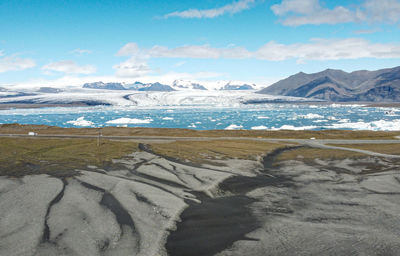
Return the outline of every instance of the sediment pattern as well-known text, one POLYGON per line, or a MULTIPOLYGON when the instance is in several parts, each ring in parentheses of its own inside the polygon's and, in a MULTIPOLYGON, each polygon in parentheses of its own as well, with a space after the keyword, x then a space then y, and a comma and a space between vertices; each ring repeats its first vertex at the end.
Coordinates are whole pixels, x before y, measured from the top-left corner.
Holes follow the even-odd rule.
POLYGON ((362 159, 328 160, 317 159, 311 163, 299 159, 280 161, 279 156, 287 151, 298 149, 299 146, 276 149, 259 161, 239 160, 235 159, 219 161, 215 166, 207 165, 201 166, 154 154, 148 146, 141 144, 140 150, 122 159, 115 160, 106 170, 92 166, 84 170, 73 170, 75 174, 69 177, 53 177, 45 174, 17 177, 0 176, 0 255, 203 255, 352 255, 356 254, 377 255, 400 255, 400 249, 400 173, 398 160, 375 156, 366 156, 362 159))

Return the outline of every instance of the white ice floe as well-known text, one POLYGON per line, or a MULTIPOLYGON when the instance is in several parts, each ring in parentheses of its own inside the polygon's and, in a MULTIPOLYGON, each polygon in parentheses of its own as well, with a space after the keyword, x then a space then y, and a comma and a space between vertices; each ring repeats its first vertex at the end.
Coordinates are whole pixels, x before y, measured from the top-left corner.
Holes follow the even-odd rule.
POLYGON ((292 125, 284 125, 279 128, 272 127, 271 130, 310 130, 318 128, 317 126, 304 126, 296 127, 292 125))
POLYGON ((265 116, 258 116, 257 119, 269 119, 269 117, 265 116))
POLYGON ((230 125, 229 126, 224 129, 226 130, 230 130, 241 129, 244 127, 241 125, 232 124, 230 125))
POLYGON ((174 118, 170 117, 163 117, 162 120, 174 120, 174 118))
POLYGON ((268 127, 261 125, 262 126, 257 126, 251 127, 251 130, 264 130, 268 129, 268 127))
POLYGON ((389 121, 385 120, 381 120, 369 122, 353 122, 341 123, 337 123, 327 126, 323 127, 325 128, 330 129, 343 129, 364 130, 385 131, 395 131, 400 130, 400 119, 396 119, 389 121))
POLYGON ((108 124, 148 124, 152 122, 154 120, 150 119, 145 119, 127 118, 117 118, 119 119, 112 120, 105 122, 108 124))
POLYGON ((68 124, 71 124, 77 126, 93 126, 94 124, 93 122, 86 120, 85 120, 83 116, 75 120, 67 121, 68 124))
POLYGON ((324 118, 324 117, 318 114, 313 113, 309 113, 305 115, 297 115, 297 118, 308 119, 313 119, 324 118))

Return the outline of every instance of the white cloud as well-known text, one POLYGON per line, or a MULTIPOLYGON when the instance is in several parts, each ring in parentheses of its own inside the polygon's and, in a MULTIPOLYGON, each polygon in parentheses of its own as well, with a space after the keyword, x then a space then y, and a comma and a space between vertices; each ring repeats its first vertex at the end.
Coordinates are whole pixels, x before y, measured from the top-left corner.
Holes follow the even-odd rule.
POLYGON ((79 56, 87 54, 91 54, 92 52, 93 51, 86 49, 82 49, 79 48, 75 49, 69 52, 72 54, 79 55, 79 56))
MULTIPOLYGON (((27 58, 22 58, 16 56, 16 55, 12 55, 10 56, 6 56, 2 58, 0 58, 0 73, 4 72, 13 71, 17 71, 32 68, 36 66, 36 64, 34 60, 27 58)), ((0 51, 0 56, 4 56, 4 55, 3 51, 0 51)))
POLYGON ((282 0, 281 4, 274 4, 271 8, 275 15, 282 17, 282 24, 290 26, 297 26, 309 24, 317 25, 320 24, 334 24, 354 22, 364 22, 371 23, 376 22, 397 23, 400 19, 400 0, 365 0, 361 5, 351 7, 337 6, 332 9, 326 8, 322 6, 319 0, 282 0))
POLYGON ((112 67, 116 70, 116 75, 120 77, 139 77, 144 75, 152 71, 145 60, 146 59, 136 56, 132 56, 127 60, 112 67))
POLYGON ((149 49, 143 49, 137 48, 135 51, 137 55, 133 54, 131 59, 119 65, 118 69, 132 69, 134 74, 136 69, 141 70, 148 70, 146 63, 137 56, 145 55, 149 58, 185 58, 208 59, 249 59, 249 58, 273 61, 279 61, 291 59, 295 59, 301 62, 308 60, 333 60, 348 59, 371 58, 400 58, 400 44, 394 44, 386 43, 384 44, 372 43, 364 39, 356 38, 350 38, 348 39, 314 39, 307 43, 285 44, 281 44, 274 41, 269 42, 255 51, 250 51, 242 47, 215 48, 210 46, 196 46, 196 45, 173 48, 169 48, 162 46, 155 46, 149 49))
POLYGON ((185 18, 213 18, 224 15, 225 14, 234 14, 250 8, 251 4, 255 2, 255 0, 238 0, 240 1, 233 2, 230 4, 217 8, 200 10, 198 9, 191 9, 179 12, 174 12, 164 15, 164 18, 176 17, 185 18))
POLYGON ((366 15, 369 19, 367 20, 370 22, 379 22, 396 23, 400 21, 400 1, 398 0, 366 0, 363 6, 365 10, 366 15))
POLYGON ((244 48, 239 47, 231 48, 214 48, 207 45, 189 45, 170 49, 166 47, 162 46, 155 46, 148 50, 145 50, 146 54, 151 57, 156 57, 179 58, 194 58, 215 59, 220 58, 239 59, 249 57, 250 53, 244 48))
POLYGON ((96 72, 96 68, 94 65, 90 65, 80 66, 76 63, 73 61, 69 60, 65 60, 65 61, 52 62, 42 67, 42 71, 43 70, 47 72, 53 72, 51 71, 59 72, 67 74, 91 74, 96 72))
POLYGON ((260 48, 256 53, 257 58, 262 59, 276 61, 291 59, 296 59, 301 62, 308 60, 338 60, 349 59, 372 58, 380 59, 391 58, 400 58, 400 44, 373 44, 366 40, 357 38, 351 38, 349 39, 314 39, 309 43, 285 45, 274 42, 270 42, 260 48))
POLYGON ((116 55, 119 56, 130 56, 135 55, 139 52, 139 48, 137 44, 135 43, 128 43, 122 47, 117 53, 116 55))

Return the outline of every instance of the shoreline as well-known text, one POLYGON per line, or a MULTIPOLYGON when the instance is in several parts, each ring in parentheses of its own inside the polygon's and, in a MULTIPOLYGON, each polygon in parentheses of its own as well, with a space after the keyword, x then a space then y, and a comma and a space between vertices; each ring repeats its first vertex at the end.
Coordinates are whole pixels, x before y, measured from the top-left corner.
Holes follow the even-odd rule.
POLYGON ((232 137, 240 138, 269 139, 309 139, 313 140, 324 139, 362 139, 367 140, 386 139, 400 139, 400 128, 396 131, 348 130, 331 129, 323 130, 198 130, 182 128, 158 128, 136 127, 120 127, 110 126, 98 128, 70 128, 54 126, 29 124, 7 123, 9 124, 0 124, 0 136, 4 137, 8 137, 53 138, 98 138, 96 137, 104 138, 108 137, 111 139, 136 139, 153 140, 162 139, 163 137, 191 139, 202 138, 207 137, 217 139, 222 139, 232 137))
MULTIPOLYGON (((288 101, 276 102, 270 101, 272 102, 265 103, 243 104, 247 106, 251 105, 272 104, 276 105, 283 104, 309 105, 330 105, 334 104, 343 105, 365 105, 362 107, 389 107, 400 108, 400 102, 336 102, 306 101, 304 102, 300 101, 292 102, 288 101)), ((109 106, 108 104, 100 103, 93 103, 89 104, 84 102, 79 103, 75 102, 70 103, 48 103, 50 104, 45 103, 41 104, 41 103, 36 104, 32 103, 0 103, 0 110, 21 109, 34 109, 40 108, 63 107, 78 107, 105 106, 109 106)), ((179 105, 174 107, 180 107, 179 105)))

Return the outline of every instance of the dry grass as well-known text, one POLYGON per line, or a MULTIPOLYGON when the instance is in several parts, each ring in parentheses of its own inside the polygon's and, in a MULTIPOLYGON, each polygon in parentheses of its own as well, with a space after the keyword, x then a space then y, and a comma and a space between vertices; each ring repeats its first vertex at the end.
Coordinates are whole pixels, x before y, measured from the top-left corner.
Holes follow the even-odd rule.
POLYGON ((335 130, 313 131, 289 131, 285 130, 279 131, 274 131, 228 130, 210 130, 202 131, 186 129, 152 128, 131 128, 115 127, 93 128, 63 128, 51 126, 39 125, 0 124, 0 134, 26 134, 30 131, 36 132, 43 135, 44 134, 85 135, 98 135, 100 131, 107 136, 159 136, 182 137, 249 137, 272 138, 288 138, 307 139, 313 137, 317 139, 392 139, 396 136, 400 136, 400 131, 393 132, 371 131, 357 131, 335 130))
POLYGON ((255 160, 259 156, 266 154, 277 148, 285 146, 284 144, 262 142, 247 140, 212 140, 208 141, 178 141, 169 143, 155 144, 151 145, 154 152, 161 155, 174 158, 183 161, 190 161, 194 163, 208 163, 213 160, 238 158, 239 159, 248 159, 255 160))
POLYGON ((94 165, 99 167, 103 167, 109 165, 112 159, 116 159, 138 150, 138 143, 106 140, 103 139, 98 146, 96 139, 52 139, 30 138, 0 138, 0 175, 13 175, 17 176, 32 172, 47 173, 54 170, 58 171, 68 170, 72 170, 76 168, 85 168, 89 165, 94 165))
POLYGON ((287 151, 281 154, 277 159, 278 161, 295 160, 299 160, 310 163, 316 159, 327 160, 340 160, 350 158, 359 158, 367 155, 361 153, 343 150, 324 149, 312 148, 300 148, 293 150, 287 151))
POLYGON ((398 144, 377 144, 379 145, 373 144, 336 144, 331 146, 334 146, 359 149, 371 151, 379 153, 395 155, 400 155, 400 143, 398 144))

